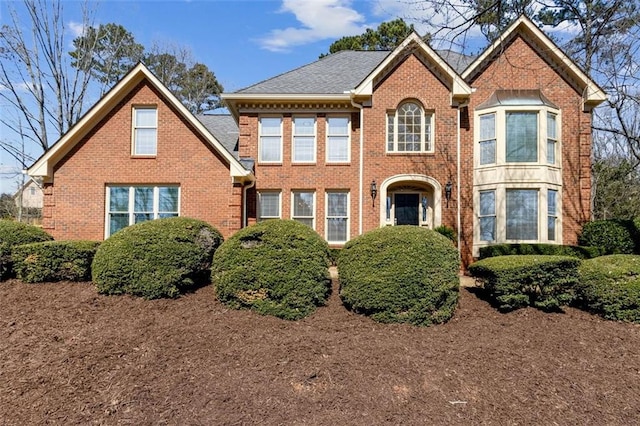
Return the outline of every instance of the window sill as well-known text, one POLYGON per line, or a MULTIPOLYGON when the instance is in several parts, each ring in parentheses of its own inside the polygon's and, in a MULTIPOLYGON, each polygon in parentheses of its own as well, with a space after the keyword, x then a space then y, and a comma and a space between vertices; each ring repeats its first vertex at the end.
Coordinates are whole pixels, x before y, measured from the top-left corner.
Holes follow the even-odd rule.
POLYGON ((130 156, 132 157, 130 158, 135 159, 153 159, 157 158, 157 155, 136 155, 134 154, 130 156))
POLYGON ((435 151, 417 151, 397 152, 391 152, 387 151, 386 153, 387 155, 396 156, 418 156, 418 155, 422 156, 426 155, 431 156, 435 156, 435 151))

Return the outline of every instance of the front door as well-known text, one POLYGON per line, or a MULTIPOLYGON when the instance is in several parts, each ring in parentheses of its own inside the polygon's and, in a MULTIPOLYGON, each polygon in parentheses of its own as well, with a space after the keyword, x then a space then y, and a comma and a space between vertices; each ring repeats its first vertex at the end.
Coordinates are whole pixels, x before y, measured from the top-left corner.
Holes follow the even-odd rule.
POLYGON ((419 225, 419 194, 409 194, 395 193, 395 213, 396 225, 419 225))

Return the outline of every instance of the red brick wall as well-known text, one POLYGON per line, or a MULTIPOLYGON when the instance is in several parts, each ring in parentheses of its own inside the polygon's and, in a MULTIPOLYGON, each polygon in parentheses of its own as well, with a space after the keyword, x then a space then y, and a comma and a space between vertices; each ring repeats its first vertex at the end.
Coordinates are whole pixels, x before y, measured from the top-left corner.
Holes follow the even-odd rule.
POLYGON ((204 220, 215 226, 226 238, 241 226, 241 203, 242 189, 233 187, 227 164, 204 139, 197 137, 194 129, 173 110, 149 84, 142 82, 115 108, 55 166, 53 183, 46 186, 43 226, 57 239, 83 239, 100 240, 104 238, 105 226, 105 188, 107 184, 120 184, 127 185, 146 184, 161 185, 165 184, 180 185, 180 215, 204 220), (157 156, 153 158, 131 158, 132 110, 133 105, 157 105, 158 115, 157 156))
MULTIPOLYGON (((470 83, 475 90, 469 106, 469 118, 473 121, 473 112, 475 107, 486 100, 496 89, 538 89, 552 102, 561 109, 561 138, 563 181, 562 205, 563 244, 575 244, 582 225, 590 216, 591 173, 590 168, 591 142, 591 114, 582 111, 582 95, 545 61, 528 42, 519 36, 511 44, 506 47, 498 58, 470 83)), ((473 179, 473 130, 463 132, 462 167, 466 174, 463 180, 465 198, 463 212, 463 224, 473 224, 473 216, 471 194, 473 179)), ((464 242, 470 247, 472 243, 471 226, 465 226, 464 242)), ((545 47, 539 47, 539 51, 544 51, 545 47)))

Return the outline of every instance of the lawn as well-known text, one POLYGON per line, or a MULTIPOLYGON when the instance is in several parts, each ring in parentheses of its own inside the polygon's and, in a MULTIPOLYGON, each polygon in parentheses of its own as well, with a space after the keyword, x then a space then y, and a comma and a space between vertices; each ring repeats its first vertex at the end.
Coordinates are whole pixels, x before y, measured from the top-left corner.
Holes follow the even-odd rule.
POLYGON ((569 307, 562 313, 548 314, 529 308, 501 315, 471 289, 462 289, 459 307, 450 323, 428 328, 380 324, 345 310, 338 299, 336 282, 328 305, 304 320, 290 322, 245 311, 232 311, 216 301, 210 285, 178 299, 149 301, 128 296, 100 296, 90 283, 26 284, 14 280, 0 283, 0 424, 126 424, 145 425, 168 424, 354 425, 495 424, 634 424, 640 416, 640 325, 608 321, 569 307))

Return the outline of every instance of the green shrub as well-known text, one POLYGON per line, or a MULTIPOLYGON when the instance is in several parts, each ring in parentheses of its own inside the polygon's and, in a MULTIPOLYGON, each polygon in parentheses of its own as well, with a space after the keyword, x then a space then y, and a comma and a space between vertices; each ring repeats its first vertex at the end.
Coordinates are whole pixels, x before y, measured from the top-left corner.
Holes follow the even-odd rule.
POLYGON ((33 243, 14 247, 12 253, 14 265, 14 270, 19 279, 28 283, 61 281, 65 280, 74 281, 87 281, 91 279, 91 264, 96 251, 100 243, 93 241, 46 241, 48 242, 33 243))
POLYGON ((524 307, 531 306, 547 311, 556 310, 572 301, 573 297, 573 291, 578 279, 578 267, 581 261, 577 258, 565 256, 527 255, 493 257, 481 260, 469 266, 470 274, 481 281, 488 297, 494 302, 501 311, 509 311, 524 307))
POLYGON ((314 312, 317 306, 324 305, 330 292, 329 263, 329 251, 327 243, 314 231, 307 226, 292 220, 273 219, 255 224, 239 231, 221 245, 214 257, 212 271, 213 280, 219 300, 235 309, 248 308, 264 315, 270 315, 289 320, 296 320, 307 316, 314 312))
POLYGON ((458 252, 449 239, 435 231, 412 226, 394 226, 376 229, 349 241, 345 246, 338 260, 341 287, 340 294, 344 304, 355 312, 370 316, 375 320, 381 322, 399 322, 417 325, 428 325, 446 322, 453 314, 459 296, 459 270, 460 262, 458 252))
POLYGON ((640 323, 640 256, 628 255, 610 255, 602 257, 584 261, 579 269, 579 283, 576 287, 576 303, 578 307, 598 314, 607 319, 627 321, 640 323))
POLYGON ((433 230, 441 234, 449 239, 453 242, 456 242, 457 238, 457 237, 456 233, 454 229, 445 225, 442 225, 435 228, 433 230))
POLYGON ((544 255, 567 256, 573 256, 582 259, 588 259, 603 255, 603 249, 599 247, 588 247, 564 245, 546 244, 514 243, 516 244, 496 244, 480 248, 479 253, 479 258, 483 259, 491 257, 513 255, 544 255))
POLYGON ((633 221, 627 220, 612 219, 610 220, 599 220, 586 223, 583 227, 581 235, 579 237, 579 244, 585 246, 594 246, 601 247, 605 254, 632 254, 636 249, 636 241, 638 238, 637 231, 633 221))
POLYGON ((16 246, 37 242, 49 241, 54 239, 50 235, 41 229, 35 226, 9 220, 0 220, 0 281, 14 276, 13 267, 13 263, 11 255, 13 247, 16 246))
POLYGON ((203 221, 182 217, 173 217, 144 222, 122 229, 103 242, 97 251, 92 266, 92 278, 99 292, 107 294, 131 294, 149 299, 165 297, 176 297, 185 290, 208 282, 210 276, 211 258, 222 241, 222 236, 217 230, 203 221))

